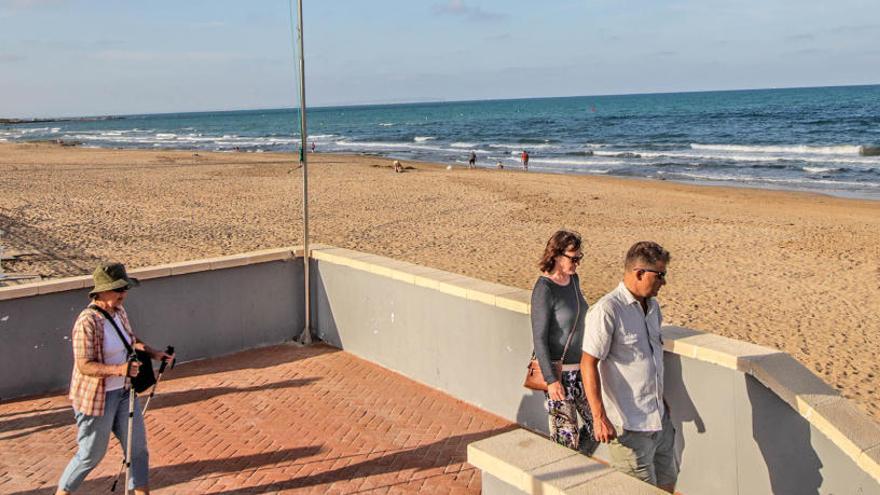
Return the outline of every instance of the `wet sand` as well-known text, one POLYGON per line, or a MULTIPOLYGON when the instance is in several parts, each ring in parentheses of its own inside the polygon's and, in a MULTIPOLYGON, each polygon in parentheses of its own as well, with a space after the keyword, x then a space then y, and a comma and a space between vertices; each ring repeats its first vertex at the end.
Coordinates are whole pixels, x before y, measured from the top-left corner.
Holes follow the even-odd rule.
MULTIPOLYGON (((647 180, 526 173, 515 171, 448 169, 435 164, 405 162, 415 168, 395 175, 387 158, 317 154, 310 157, 311 219, 313 241, 374 253, 528 289, 537 275, 536 261, 548 236, 559 227, 573 228, 584 234, 586 258, 581 270, 584 292, 591 302, 615 286, 621 275, 622 255, 635 240, 657 240, 673 253, 668 285, 660 295, 666 323, 690 327, 781 349, 791 354, 880 421, 880 322, 880 202, 837 198, 816 194, 692 185, 647 180)), ((98 259, 112 258, 137 267, 301 243, 301 173, 292 155, 79 149, 46 144, 0 144, 0 229, 6 231, 0 241, 9 251, 37 252, 3 264, 6 272, 33 272, 52 278, 90 273, 98 259)))

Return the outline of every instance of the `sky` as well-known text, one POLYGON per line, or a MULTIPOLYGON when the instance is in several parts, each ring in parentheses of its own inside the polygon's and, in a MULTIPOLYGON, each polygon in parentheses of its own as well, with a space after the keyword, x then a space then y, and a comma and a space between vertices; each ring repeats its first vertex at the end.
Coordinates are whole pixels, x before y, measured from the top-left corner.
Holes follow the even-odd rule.
MULTIPOLYGON (((319 106, 402 102, 642 93, 880 83, 880 0, 676 0, 545 0, 541 2, 513 0, 304 0, 307 106, 319 106)), ((297 107, 296 73, 289 0, 149 0, 0 0, 0 117, 52 117, 297 107)))

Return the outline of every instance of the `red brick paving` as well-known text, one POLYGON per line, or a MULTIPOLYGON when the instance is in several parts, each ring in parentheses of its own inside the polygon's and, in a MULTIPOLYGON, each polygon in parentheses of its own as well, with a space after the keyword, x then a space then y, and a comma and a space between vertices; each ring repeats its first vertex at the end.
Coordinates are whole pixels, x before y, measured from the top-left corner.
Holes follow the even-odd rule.
MULTIPOLYGON (((151 458, 151 490, 157 494, 207 494, 218 495, 279 493, 351 494, 480 493, 480 473, 466 462, 466 444, 513 428, 511 423, 344 352, 321 345, 306 348, 284 345, 243 352, 229 357, 184 364, 165 374, 146 417, 151 458)), ((75 428, 68 400, 62 395, 0 403, 0 494, 52 494, 58 477, 75 450, 75 428)), ((78 493, 107 493, 121 460, 121 450, 113 439, 105 460, 94 470, 78 493)))

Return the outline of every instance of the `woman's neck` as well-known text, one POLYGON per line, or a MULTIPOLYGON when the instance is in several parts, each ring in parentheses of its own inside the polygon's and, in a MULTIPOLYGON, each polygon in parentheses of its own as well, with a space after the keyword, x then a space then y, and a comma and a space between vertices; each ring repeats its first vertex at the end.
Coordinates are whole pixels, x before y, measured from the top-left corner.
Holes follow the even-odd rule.
POLYGON ((544 276, 548 278, 552 281, 559 285, 567 285, 570 283, 571 277, 569 274, 557 271, 553 271, 555 272, 547 273, 545 272, 544 276))
POLYGON ((117 309, 109 303, 97 299, 93 301, 94 304, 105 311, 111 315, 114 315, 117 309))

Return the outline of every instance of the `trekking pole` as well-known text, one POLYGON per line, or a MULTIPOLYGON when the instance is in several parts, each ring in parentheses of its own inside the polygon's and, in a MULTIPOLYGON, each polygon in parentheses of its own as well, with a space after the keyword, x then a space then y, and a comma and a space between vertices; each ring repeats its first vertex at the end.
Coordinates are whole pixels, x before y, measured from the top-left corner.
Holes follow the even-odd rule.
MULTIPOLYGON (((132 446, 133 424, 133 420, 135 408, 136 392, 134 386, 130 377, 127 379, 129 388, 129 408, 125 460, 126 469, 125 486, 124 492, 127 495, 129 494, 129 485, 131 477, 131 454, 132 446)), ((133 352, 129 357, 129 367, 132 362, 137 362, 137 355, 133 352)), ((130 375, 127 372, 127 377, 130 375)))
MULTIPOLYGON (((142 411, 142 415, 145 417, 151 400, 154 396, 157 388, 162 378, 164 372, 168 363, 164 358, 161 362, 157 377, 156 382, 153 386, 149 396, 148 396, 142 411)), ((174 354, 174 346, 167 346, 165 353, 170 355, 174 354)), ((171 359, 171 369, 173 369, 175 364, 176 359, 171 359)))
MULTIPOLYGON (((167 365, 167 361, 163 360, 160 366, 159 372, 156 383, 153 387, 152 391, 145 404, 142 415, 146 415, 147 410, 150 400, 154 396, 156 388, 161 380, 164 371, 167 365)), ((120 468, 115 477, 112 485, 110 491, 114 493, 122 472, 126 467, 129 454, 124 455, 120 468)), ((165 349, 167 354, 174 354, 174 346, 169 346, 165 349)), ((171 367, 173 370, 176 360, 172 360, 171 367)))

